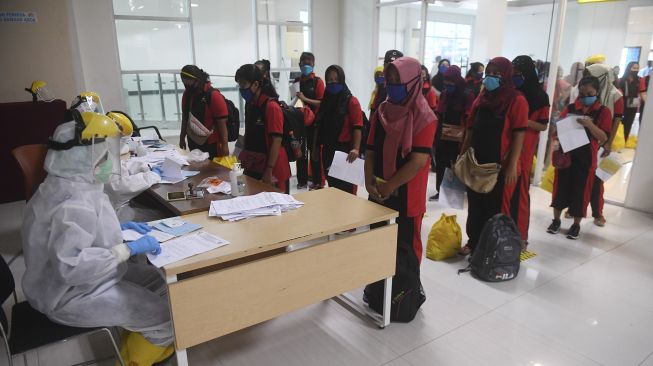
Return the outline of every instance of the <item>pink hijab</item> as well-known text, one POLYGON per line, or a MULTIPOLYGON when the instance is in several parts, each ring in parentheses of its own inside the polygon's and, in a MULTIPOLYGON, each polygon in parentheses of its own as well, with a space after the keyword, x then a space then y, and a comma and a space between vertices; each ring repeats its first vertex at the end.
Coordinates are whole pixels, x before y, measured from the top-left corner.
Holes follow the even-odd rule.
POLYGON ((401 83, 407 86, 408 95, 402 104, 395 104, 386 100, 378 107, 378 118, 386 133, 383 149, 383 165, 384 179, 388 179, 396 173, 396 158, 398 150, 403 158, 411 152, 413 137, 431 123, 437 123, 437 119, 427 102, 422 93, 421 64, 416 59, 408 57, 402 57, 386 65, 385 71, 387 80, 387 73, 390 68, 395 68, 399 75, 401 83))

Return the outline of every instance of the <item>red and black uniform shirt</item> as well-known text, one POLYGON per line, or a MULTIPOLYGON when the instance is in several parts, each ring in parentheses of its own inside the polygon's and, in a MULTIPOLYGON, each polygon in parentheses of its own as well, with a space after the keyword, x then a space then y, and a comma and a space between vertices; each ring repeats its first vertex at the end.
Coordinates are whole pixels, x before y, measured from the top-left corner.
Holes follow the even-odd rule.
MULTIPOLYGON (((295 82, 300 82, 300 90, 306 98, 314 100, 322 100, 325 90, 325 86, 324 81, 312 73, 307 76, 302 76, 295 79, 295 82)), ((306 105, 315 113, 318 107, 310 104, 306 105)))
POLYGON ((430 83, 426 82, 425 81, 422 89, 422 93, 426 99, 429 106, 432 110, 436 110, 438 103, 438 99, 434 89, 431 87, 430 83))
POLYGON ((227 118, 229 113, 224 97, 219 90, 212 87, 210 82, 206 82, 202 91, 194 91, 192 96, 188 90, 184 91, 182 98, 182 111, 186 111, 184 118, 187 118, 188 111, 196 118, 209 130, 213 130, 213 133, 207 138, 207 143, 214 143, 222 141, 219 134, 219 130, 215 126, 217 120, 227 118), (206 100, 209 88, 213 88, 210 94, 211 101, 206 100))
MULTIPOLYGON (((530 173, 532 165, 532 161, 539 141, 540 131, 528 127, 525 136, 521 156, 522 168, 525 173, 530 173)), ((529 120, 546 126, 549 122, 549 116, 550 106, 544 106, 530 113, 529 120)))
MULTIPOLYGON (((338 143, 352 143, 353 131, 357 129, 362 129, 363 125, 362 111, 360 104, 358 100, 355 96, 351 96, 348 104, 347 113, 344 117, 343 126, 338 138, 338 143)), ((363 142, 361 140, 361 146, 363 146, 363 142)))
MULTIPOLYGON (((569 114, 575 114, 588 116, 592 118, 595 125, 605 132, 609 136, 611 132, 612 124, 612 120, 610 110, 602 106, 598 100, 584 112, 584 107, 579 98, 576 102, 565 107, 561 113, 559 118, 564 118, 569 114)), ((586 167, 589 169, 596 169, 597 163, 597 154, 600 146, 598 140, 595 139, 587 128, 585 129, 591 144, 580 147, 569 152, 576 166, 586 167)))
MULTIPOLYGON (((426 192, 430 163, 427 162, 411 180, 405 184, 399 187, 395 194, 391 195, 384 203, 384 205, 398 211, 400 216, 409 217, 417 217, 423 215, 426 210, 426 192)), ((377 177, 384 177, 383 165, 383 148, 386 136, 386 132, 383 127, 378 121, 377 114, 374 114, 370 122, 371 126, 367 142, 367 149, 374 152, 374 161, 373 174, 377 177)), ((412 147, 412 152, 428 154, 431 157, 433 143, 437 126, 437 119, 434 120, 413 136, 412 147)), ((396 171, 400 169, 409 161, 410 153, 404 158, 398 150, 396 160, 396 171)))
MULTIPOLYGON (((276 136, 282 138, 284 130, 284 117, 279 103, 266 95, 261 94, 257 101, 254 101, 247 104, 246 126, 245 137, 245 149, 251 151, 263 153, 268 155, 271 144, 271 138, 276 136)), ((273 176, 280 182, 285 182, 291 175, 288 158, 284 147, 280 146, 277 160, 273 169, 273 176)))

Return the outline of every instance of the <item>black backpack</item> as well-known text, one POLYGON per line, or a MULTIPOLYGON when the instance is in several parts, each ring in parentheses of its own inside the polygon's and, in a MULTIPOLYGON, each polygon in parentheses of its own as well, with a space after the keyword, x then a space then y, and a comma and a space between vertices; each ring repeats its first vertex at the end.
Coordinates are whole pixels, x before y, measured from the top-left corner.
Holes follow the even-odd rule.
MULTIPOLYGON (((412 247, 409 244, 402 241, 398 241, 396 261, 396 271, 392 283, 391 308, 391 321, 398 322, 409 322, 413 320, 422 304, 426 301, 426 297, 420 279, 420 275, 419 262, 412 247)), ((364 290, 364 299, 370 308, 379 314, 383 314, 384 292, 384 281, 379 281, 366 286, 364 290)))
MULTIPOLYGON (((232 101, 223 96, 227 107, 228 112, 227 123, 228 141, 231 142, 235 141, 238 139, 240 127, 240 114, 238 109, 232 101)), ((206 102, 207 106, 210 106, 211 98, 211 93, 216 89, 211 87, 207 90, 206 95, 204 99, 206 102)))
POLYGON ((498 282, 511 280, 517 276, 520 269, 521 237, 517 228, 514 222, 510 217, 500 213, 496 215, 487 221, 482 230, 478 244, 471 258, 470 265, 465 269, 458 270, 458 273, 471 271, 474 276, 482 280, 490 282, 498 282))
POLYGON ((279 102, 284 116, 284 129, 282 141, 282 145, 286 151, 290 163, 298 160, 293 151, 292 144, 294 142, 298 143, 302 152, 302 156, 306 158, 307 154, 306 129, 304 123, 304 114, 302 110, 288 105, 284 102, 279 102))

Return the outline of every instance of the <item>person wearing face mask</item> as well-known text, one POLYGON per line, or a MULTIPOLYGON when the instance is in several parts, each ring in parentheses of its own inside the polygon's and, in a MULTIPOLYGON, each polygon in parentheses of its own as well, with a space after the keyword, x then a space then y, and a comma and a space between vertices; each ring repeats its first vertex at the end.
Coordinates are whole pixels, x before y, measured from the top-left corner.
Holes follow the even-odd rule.
POLYGON ((186 137, 188 137, 188 146, 190 150, 197 149, 209 153, 209 158, 224 156, 229 156, 227 120, 229 114, 225 100, 219 90, 212 87, 208 74, 195 65, 185 65, 181 71, 181 79, 185 88, 182 98, 182 120, 179 147, 186 150, 186 137))
MULTIPOLYGON (((595 179, 595 173, 597 165, 597 155, 599 147, 607 140, 612 128, 611 114, 608 108, 601 104, 600 83, 598 78, 590 76, 582 79, 579 83, 579 96, 575 102, 568 105, 559 116, 564 119, 568 114, 584 115, 577 120, 585 129, 590 143, 566 153, 570 163, 565 167, 556 167, 553 189, 552 204, 554 216, 553 221, 546 231, 552 234, 560 232, 562 210, 567 208, 574 221, 567 234, 568 239, 577 239, 580 232, 580 224, 586 213, 595 179)), ((554 131, 554 154, 562 154, 557 137, 554 131)))
MULTIPOLYGON (((315 75, 314 70, 315 62, 315 58, 313 54, 309 52, 303 52, 300 57, 299 65, 302 75, 293 81, 300 84, 300 91, 295 94, 313 113, 316 113, 323 97, 324 97, 325 85, 323 80, 315 75)), ((303 189, 307 187, 309 174, 308 164, 309 160, 309 156, 304 156, 296 161, 297 171, 298 189, 303 189)), ((314 129, 314 125, 306 126, 307 145, 310 156, 312 153, 314 129)), ((313 185, 324 185, 324 177, 318 182, 313 182, 313 185)))
POLYGON ((464 80, 462 77, 460 67, 453 65, 445 72, 444 79, 444 90, 440 97, 437 109, 438 125, 434 145, 436 165, 436 187, 437 193, 429 198, 430 202, 439 200, 439 193, 441 184, 443 180, 446 168, 450 168, 455 161, 459 151, 462 140, 462 136, 458 137, 453 131, 464 131, 464 123, 474 98, 472 93, 466 89, 464 80))
POLYGON ((370 118, 376 110, 376 108, 381 102, 377 101, 382 97, 384 101, 386 97, 385 86, 385 78, 383 73, 384 69, 384 66, 377 66, 374 71, 374 88, 372 92, 368 106, 370 113, 370 118))
POLYGON ((396 221, 399 226, 397 240, 398 248, 412 248, 418 264, 422 257, 421 227, 423 215, 426 211, 425 200, 432 146, 437 125, 437 118, 421 94, 422 83, 419 61, 409 57, 401 57, 385 67, 386 84, 388 99, 380 105, 378 112, 372 116, 370 133, 367 141, 365 165, 365 178, 369 199, 400 212, 396 221))
POLYGON ((285 193, 289 193, 289 179, 291 175, 287 152, 282 146, 284 118, 278 99, 278 95, 269 80, 264 78, 263 73, 254 64, 244 64, 236 71, 235 80, 238 84, 240 89, 240 94, 246 103, 245 141, 244 149, 239 156, 243 166, 245 175, 261 180, 265 183, 276 187, 285 193))
POLYGON ((487 193, 477 193, 468 188, 468 215, 466 229, 470 241, 460 251, 461 255, 471 254, 477 246, 481 231, 488 219, 501 212, 511 217, 511 204, 514 194, 518 194, 521 169, 520 156, 526 130, 528 126, 528 103, 524 97, 513 85, 513 67, 511 62, 503 57, 496 57, 489 62, 486 69, 486 76, 483 82, 484 88, 472 107, 468 120, 467 131, 461 152, 463 155, 471 146, 479 164, 490 163, 498 163, 502 167, 496 184, 493 190, 487 193))
POLYGON ((325 72, 326 92, 315 118, 315 130, 313 151, 320 152, 320 154, 314 154, 312 171, 314 175, 314 181, 318 181, 320 172, 324 168, 324 174, 330 187, 334 187, 356 195, 357 187, 350 183, 328 176, 328 171, 333 161, 336 150, 348 154, 347 161, 352 164, 359 157, 363 123, 361 106, 357 98, 352 95, 345 82, 345 73, 339 65, 330 65, 325 72))
POLYGON ((435 111, 437 107, 438 102, 438 98, 434 90, 431 85, 431 79, 427 69, 425 65, 421 65, 421 75, 423 82, 422 89, 422 93, 426 99, 429 106, 435 111))
POLYGON ((450 66, 450 61, 447 59, 442 59, 438 64, 437 74, 432 78, 431 83, 435 89, 438 96, 444 91, 444 75, 447 70, 450 66))
POLYGON ((549 99, 538 80, 533 61, 528 55, 517 56, 512 62, 513 66, 513 82, 517 90, 521 91, 528 103, 528 126, 525 135, 520 159, 522 169, 518 191, 519 195, 516 207, 512 210, 513 218, 520 232, 522 239, 522 249, 526 250, 528 243, 528 234, 530 219, 530 196, 529 191, 531 180, 532 163, 539 141, 540 132, 546 131, 549 121, 549 99))
POLYGON ((466 75, 465 81, 467 90, 471 92, 475 98, 480 94, 482 83, 484 71, 484 65, 479 62, 474 62, 470 64, 469 70, 466 75))
MULTIPOLYGON (((612 127, 607 139, 602 146, 604 150, 602 157, 608 156, 610 154, 613 142, 624 114, 624 99, 620 91, 614 85, 614 81, 613 74, 608 66, 600 63, 587 66, 584 72, 587 76, 595 76, 599 81, 599 102, 611 112, 612 122, 612 127)), ((604 193, 604 182, 596 176, 593 185, 590 202, 595 225, 602 227, 606 225, 606 220, 603 214, 604 201, 603 197, 604 193)))
POLYGON ((627 66, 623 76, 617 82, 617 86, 623 94, 625 107, 623 116, 624 134, 625 141, 627 141, 630 134, 635 117, 643 99, 642 96, 646 91, 646 87, 643 78, 638 77, 639 67, 638 62, 630 62, 627 66))
POLYGON ((118 128, 110 118, 98 113, 72 111, 74 120, 58 126, 50 140, 44 166, 48 175, 26 206, 23 219, 22 238, 26 268, 22 283, 24 293, 31 306, 55 322, 74 327, 122 327, 130 332, 123 339, 121 353, 126 365, 150 365, 168 358, 174 351, 172 330, 165 281, 156 268, 142 261, 127 261, 130 257, 148 253, 159 254, 161 249, 158 241, 146 233, 152 230, 147 224, 131 222, 120 223, 103 188, 112 176, 119 173, 118 128), (121 230, 131 229, 145 235, 135 241, 124 244, 121 230))

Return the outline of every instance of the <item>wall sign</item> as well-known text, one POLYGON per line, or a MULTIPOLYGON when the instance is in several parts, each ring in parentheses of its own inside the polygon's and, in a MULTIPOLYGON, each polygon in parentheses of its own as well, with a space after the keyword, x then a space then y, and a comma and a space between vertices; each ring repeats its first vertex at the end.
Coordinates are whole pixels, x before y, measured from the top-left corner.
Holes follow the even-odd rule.
POLYGON ((13 12, 0 12, 0 22, 25 23, 33 23, 37 22, 37 16, 36 12, 21 12, 15 11, 13 12))

